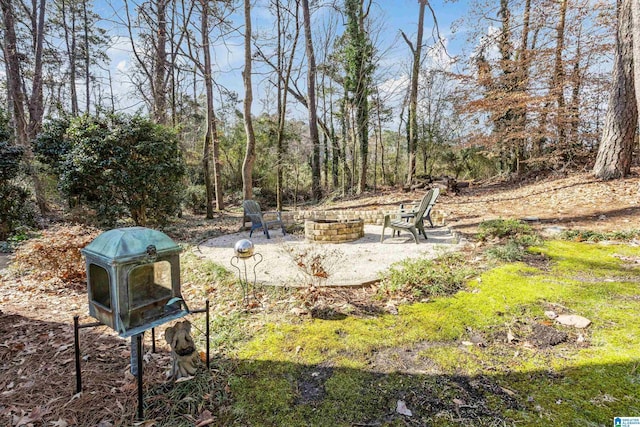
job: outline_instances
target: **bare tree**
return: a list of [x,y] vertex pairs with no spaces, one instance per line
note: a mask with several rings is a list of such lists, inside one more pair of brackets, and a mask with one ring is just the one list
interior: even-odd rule
[[[278,120],[276,134],[277,156],[276,179],[276,208],[278,211],[282,210],[283,170],[286,155],[285,148],[285,129],[287,110],[287,98],[289,85],[300,31],[299,12],[299,0],[294,0],[295,6],[293,11],[283,8],[280,0],[274,0],[274,4],[276,9],[277,31],[277,65],[276,69],[277,77],[277,114]],[[289,47],[289,51],[288,60],[285,50],[285,42],[288,38],[292,39],[292,43]],[[293,21],[293,36],[289,25],[290,21]],[[291,20],[284,17],[288,15]]]
[[567,0],[560,0],[560,6],[558,22],[556,26],[556,42],[554,63],[553,82],[552,92],[554,93],[556,99],[557,109],[558,147],[565,148],[566,143],[566,123],[564,122],[565,114],[565,101],[564,92],[565,76],[563,54],[565,43],[565,24],[567,12]]
[[62,25],[69,64],[69,81],[71,100],[71,114],[75,117],[78,113],[78,99],[76,86],[77,66],[76,54],[77,50],[77,35],[76,31],[77,15],[77,9],[71,2],[70,6],[68,1],[62,0],[59,4],[59,11],[61,15]]
[[416,170],[416,155],[418,139],[418,126],[417,115],[418,93],[418,84],[422,55],[424,16],[427,0],[419,0],[418,28],[415,47],[403,31],[401,33],[412,53],[413,58],[409,98],[408,151],[408,163],[406,185],[411,186]]
[[[176,65],[176,56],[169,58],[167,51],[167,45],[169,37],[167,33],[167,6],[171,4],[168,0],[154,0],[140,4],[133,3],[137,13],[135,20],[131,15],[129,0],[124,0],[125,22],[136,64],[139,68],[141,81],[136,83],[139,92],[148,104],[155,122],[163,124],[167,124],[167,104],[168,86],[172,73],[167,72],[168,65]],[[180,30],[182,38],[186,30],[185,26],[181,26]],[[134,33],[138,26],[138,34]]]
[[[203,71],[206,94],[207,112],[207,122],[203,153],[203,166],[207,199],[207,211],[206,216],[209,220],[213,218],[213,204],[212,200],[215,196],[216,210],[220,210],[224,209],[222,184],[221,180],[219,154],[219,140],[217,132],[217,125],[214,107],[212,65],[209,41],[209,2],[206,0],[201,0],[201,26],[202,46],[204,61],[202,65]],[[213,175],[210,163],[213,158]],[[213,176],[213,184],[211,181],[212,174]]]
[[305,31],[305,40],[308,65],[307,72],[307,91],[309,122],[309,128],[311,143],[313,148],[311,161],[312,167],[312,196],[314,200],[320,200],[322,191],[321,187],[320,160],[320,145],[317,118],[316,93],[316,67],[314,50],[312,38],[310,16],[309,4],[308,0],[302,0],[302,5],[303,19]]
[[253,97],[252,84],[252,60],[251,39],[252,35],[251,16],[251,0],[244,0],[245,35],[244,36],[245,60],[244,69],[242,73],[245,91],[245,97],[243,102],[244,112],[244,120],[246,136],[246,146],[245,155],[242,168],[243,192],[243,196],[245,200],[249,200],[253,198],[252,185],[252,177],[255,160],[256,141],[253,126],[251,109]]

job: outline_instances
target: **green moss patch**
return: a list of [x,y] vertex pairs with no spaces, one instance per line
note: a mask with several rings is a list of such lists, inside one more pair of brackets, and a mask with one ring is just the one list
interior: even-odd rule
[[[611,425],[614,416],[640,415],[640,268],[624,261],[640,255],[640,247],[557,241],[530,249],[551,259],[551,269],[543,271],[521,263],[505,264],[469,281],[463,291],[427,302],[399,306],[397,315],[388,314],[365,318],[348,317],[336,320],[309,319],[295,324],[285,321],[271,321],[234,352],[238,365],[231,383],[236,421],[243,425],[312,425],[316,426],[381,425],[425,425]],[[586,316],[593,324],[582,330],[556,324],[546,316],[545,311]],[[536,324],[563,332],[566,338],[556,345],[542,346],[535,339]],[[411,418],[396,412],[400,400],[413,412]]]

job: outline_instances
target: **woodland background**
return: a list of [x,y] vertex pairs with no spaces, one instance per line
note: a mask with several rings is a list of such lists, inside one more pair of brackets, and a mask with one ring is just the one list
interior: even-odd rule
[[[212,218],[214,212],[237,200],[255,198],[278,209],[325,198],[375,191],[384,186],[406,187],[443,175],[466,180],[593,168],[598,177],[608,179],[628,175],[637,146],[632,28],[633,6],[631,1],[557,0],[521,0],[475,1],[450,30],[438,27],[438,11],[426,0],[415,2],[416,23],[401,28],[387,28],[384,15],[392,2],[365,0],[323,1],[294,0],[224,1],[126,0],[107,17],[99,14],[106,6],[86,0],[1,0],[3,72],[0,72],[3,167],[1,184],[4,200],[1,237],[5,238],[31,218],[29,199],[34,196],[40,215],[60,207],[70,218],[94,218],[109,226],[124,218],[137,224],[164,223],[185,208]],[[123,95],[108,66],[110,46],[124,41],[112,34],[123,32],[134,62],[127,72],[130,90]],[[241,39],[244,58],[242,69],[221,70],[217,53]],[[466,40],[458,55],[447,52],[448,39],[463,27]],[[388,66],[400,51],[406,55],[400,72]],[[231,78],[244,83],[241,93],[224,86]],[[397,34],[391,46],[382,42],[388,33]],[[262,24],[258,32],[251,29],[257,18]]]

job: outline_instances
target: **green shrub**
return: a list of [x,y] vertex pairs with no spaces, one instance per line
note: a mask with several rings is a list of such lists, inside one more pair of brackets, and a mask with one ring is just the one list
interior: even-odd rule
[[194,214],[201,214],[206,212],[206,185],[191,185],[186,188],[184,196],[184,204],[186,208],[190,210]]
[[[26,190],[9,182],[4,182],[0,181],[0,240],[7,240],[16,230],[22,226],[30,227],[35,225],[35,214],[33,206],[30,202],[30,193]],[[2,150],[0,146],[0,156],[2,156]]]
[[514,240],[509,240],[503,245],[497,245],[490,248],[486,250],[487,256],[492,259],[501,261],[512,262],[520,261],[524,259],[525,253],[525,247],[524,247]]
[[527,224],[515,219],[496,219],[483,222],[479,224],[477,238],[482,241],[496,239],[500,239],[500,243],[487,249],[485,253],[491,259],[502,261],[511,262],[520,261],[524,259],[526,248],[530,246],[539,245],[542,241],[539,235]]
[[20,173],[20,164],[25,150],[21,147],[15,146],[10,143],[10,131],[8,127],[8,121],[5,114],[0,109],[0,242],[9,238],[15,230],[21,226],[30,226],[34,225],[34,211],[30,201],[30,193],[26,190],[15,183]]
[[70,125],[69,119],[65,118],[53,119],[43,124],[43,130],[36,138],[33,144],[34,153],[38,161],[49,166],[52,172],[58,177],[61,173],[67,156],[71,149],[71,145],[70,141],[66,136],[66,132]]
[[104,225],[112,226],[120,219],[129,217],[138,225],[146,225],[150,223],[165,224],[169,217],[179,212],[185,167],[175,133],[166,127],[152,123],[149,119],[140,116],[114,115],[103,117],[85,116],[71,119],[66,130],[62,132],[65,123],[61,121],[48,125],[36,144],[38,155],[43,156],[54,153],[50,163],[52,170],[60,175],[60,189],[71,207],[86,206],[94,210],[99,221]]
[[381,280],[381,288],[388,292],[411,292],[415,297],[438,296],[452,294],[461,289],[469,278],[475,274],[475,270],[469,267],[464,257],[460,254],[446,254],[434,260],[420,259],[408,259],[392,265],[390,269],[383,274]]
[[560,238],[564,240],[579,241],[586,241],[595,242],[607,240],[628,241],[638,238],[640,238],[640,230],[636,230],[616,231],[607,233],[584,230],[566,230],[560,234]]
[[515,219],[496,219],[492,220],[484,221],[478,225],[479,232],[476,237],[480,240],[488,240],[494,238],[501,238],[499,239],[510,237],[512,238],[526,236],[530,236],[534,234],[533,229],[527,224]]

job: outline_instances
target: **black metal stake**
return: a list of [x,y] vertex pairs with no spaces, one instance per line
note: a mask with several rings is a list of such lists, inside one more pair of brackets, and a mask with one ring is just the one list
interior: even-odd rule
[[206,327],[205,331],[206,337],[206,365],[208,370],[210,367],[210,339],[209,341],[210,335],[210,304],[209,300],[206,300],[204,309],[200,309],[192,310],[191,313],[206,313]]
[[74,319],[74,343],[75,359],[76,381],[76,393],[80,393],[82,389],[81,373],[80,360],[79,337],[79,316],[75,314]]
[[143,385],[142,387],[143,371],[142,334],[138,334],[136,336],[137,356],[138,354],[137,363],[137,369],[138,401],[138,412],[137,416],[140,421],[144,418],[143,409]]
[[[136,334],[137,366],[137,381],[138,403],[137,418],[141,421],[144,417],[143,375],[143,344],[142,346],[143,333]],[[79,329],[100,326],[102,322],[97,322],[81,325],[79,323],[79,315],[74,315],[74,340],[75,358],[76,380],[76,394],[82,391],[81,369],[80,362]],[[193,310],[192,313],[200,313],[204,311],[206,315],[206,365],[208,370],[210,367],[210,302],[206,299],[205,309]],[[152,328],[152,352],[155,352],[155,328]]]
[[207,298],[205,306],[206,312],[206,365],[207,369],[210,369],[210,313],[210,304],[208,299]]
[[79,323],[79,316],[75,314],[74,319],[74,345],[75,359],[76,381],[76,393],[80,393],[82,390],[81,369],[80,362],[79,330],[83,328],[87,328],[94,327],[102,325],[102,322],[95,322],[87,324],[81,325]]

